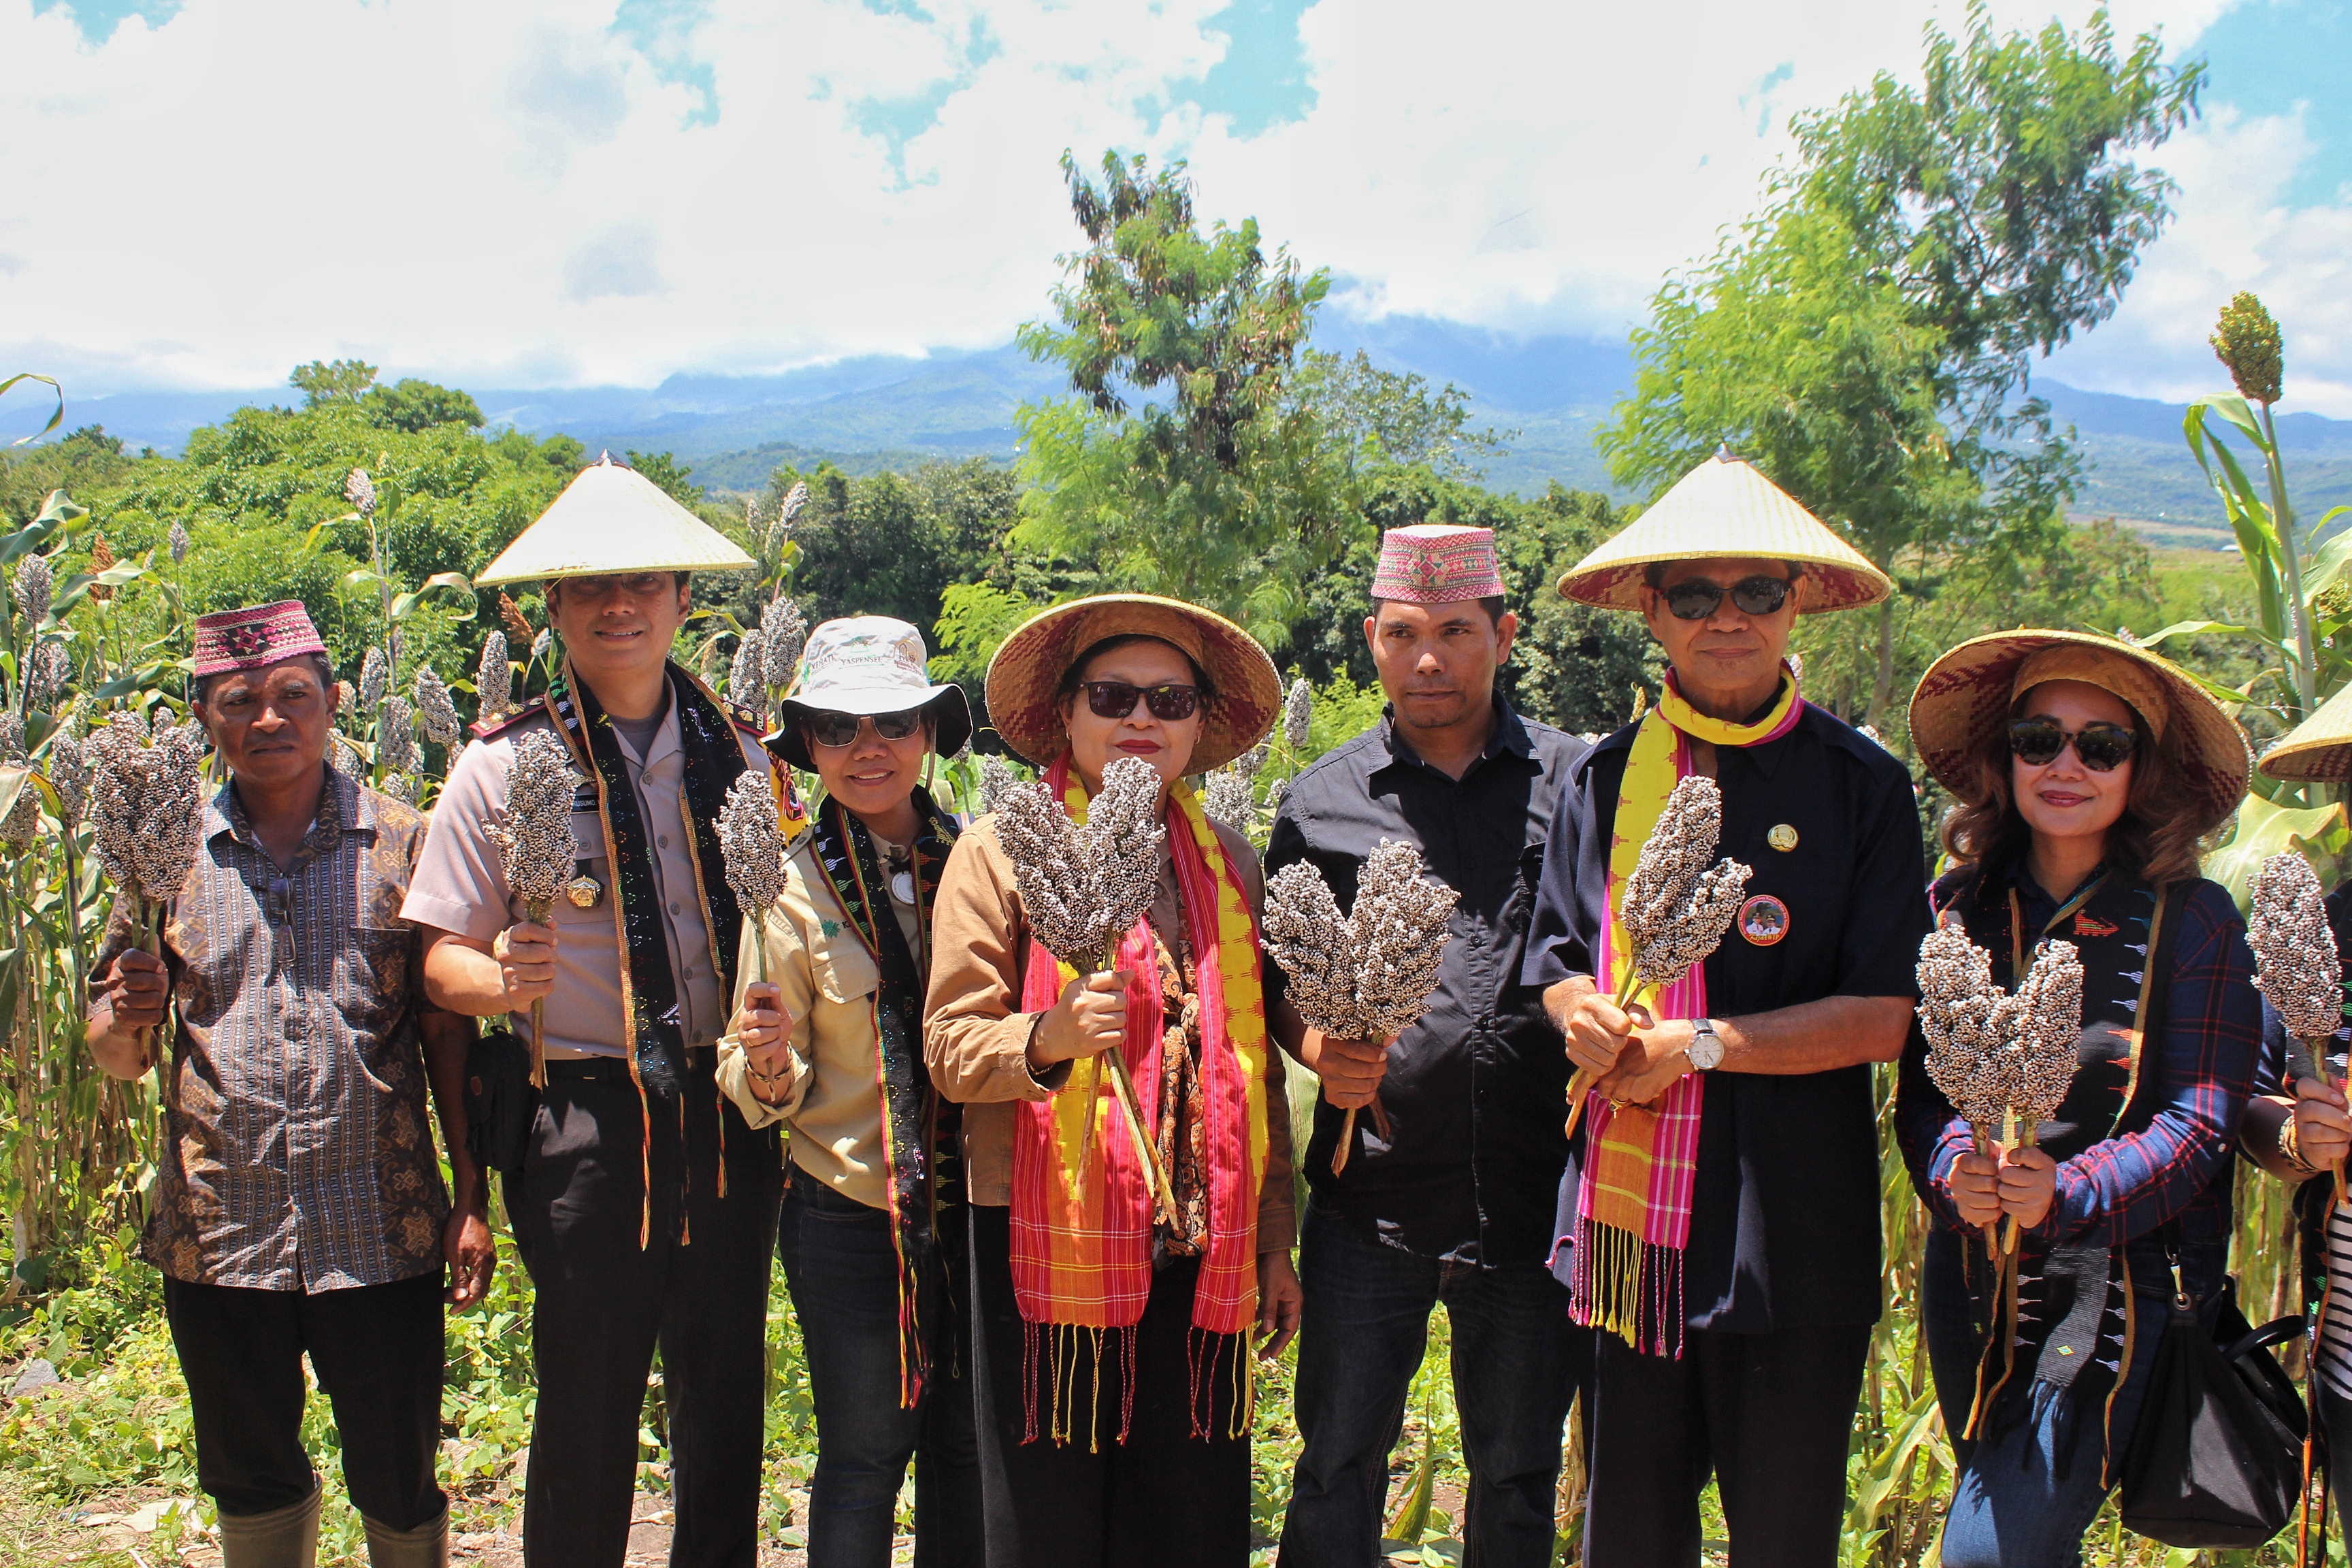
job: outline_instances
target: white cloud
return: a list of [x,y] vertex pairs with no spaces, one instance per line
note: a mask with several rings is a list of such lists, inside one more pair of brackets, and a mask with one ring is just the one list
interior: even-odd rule
[[[1693,258],[1748,208],[1790,112],[1916,60],[1924,19],[1957,20],[1957,1],[1823,0],[1802,8],[1708,0],[1663,5],[1465,5],[1436,16],[1412,0],[1320,0],[1302,23],[1317,100],[1304,118],[1244,140],[1187,98],[1226,47],[1212,0],[945,0],[888,15],[854,0],[712,0],[662,30],[656,60],[613,29],[616,0],[193,0],[160,26],[133,18],[91,47],[61,7],[0,0],[0,143],[16,153],[0,205],[0,371],[40,367],[99,387],[272,384],[291,363],[339,353],[479,385],[654,381],[675,370],[754,372],[839,354],[992,344],[1041,309],[1074,234],[1054,159],[1113,146],[1192,158],[1205,213],[1258,216],[1268,237],[1353,280],[1352,308],[1429,312],[1516,330],[1622,331],[1668,268]],[[2185,43],[2231,0],[2144,0],[2116,6],[2123,31],[2158,22]],[[2316,234],[2264,242],[2284,268],[2326,256]],[[668,69],[682,57],[708,63],[717,109]],[[2001,0],[2004,24],[2040,25],[2049,0]]]
[[2207,342],[2221,307],[2241,289],[2255,291],[2282,325],[2285,358],[2285,408],[2352,418],[2352,202],[2291,207],[2285,195],[2300,166],[2315,154],[2300,115],[2243,116],[2224,107],[2165,148],[2161,164],[2179,184],[2173,228],[2150,252],[2116,318],[2056,358],[2051,368],[2056,378],[2088,387],[2182,401],[2231,388]]

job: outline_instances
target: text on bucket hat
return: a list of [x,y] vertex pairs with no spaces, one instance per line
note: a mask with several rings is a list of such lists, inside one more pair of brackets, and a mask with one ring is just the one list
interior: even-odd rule
[[1370,594],[1374,600],[1423,604],[1439,604],[1502,596],[1506,591],[1499,571],[1493,531],[1483,527],[1419,524],[1385,531]]
[[326,654],[326,648],[300,600],[288,600],[198,616],[195,620],[192,674],[200,679],[239,669],[261,668],[304,654]]

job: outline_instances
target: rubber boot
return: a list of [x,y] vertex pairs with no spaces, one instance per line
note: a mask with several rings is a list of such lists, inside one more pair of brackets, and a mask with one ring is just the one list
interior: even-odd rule
[[225,1568],[315,1568],[322,1492],[316,1488],[306,1500],[264,1514],[248,1516],[219,1515],[217,1528]]
[[368,1542],[370,1568],[446,1568],[448,1562],[448,1512],[446,1508],[436,1520],[405,1531],[397,1531],[362,1515]]

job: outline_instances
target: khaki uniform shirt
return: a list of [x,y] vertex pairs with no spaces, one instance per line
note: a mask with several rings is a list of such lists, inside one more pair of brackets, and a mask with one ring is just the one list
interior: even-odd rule
[[[984,816],[961,837],[944,871],[933,914],[934,948],[925,1025],[926,1057],[934,1081],[949,1098],[964,1102],[963,1128],[971,1202],[995,1206],[1009,1205],[1015,1101],[1046,1100],[1069,1079],[1069,1063],[1059,1064],[1042,1080],[1031,1072],[1025,1051],[1042,1014],[1019,1010],[1031,942],[1012,868],[990,818]],[[1259,1252],[1287,1251],[1297,1237],[1284,1054],[1269,1032],[1266,1046],[1267,1166],[1262,1180],[1257,1232]],[[1236,865],[1254,914],[1262,908],[1263,882],[1258,855],[1241,835],[1219,824],[1216,831]],[[1150,916],[1164,944],[1182,918],[1171,866],[1163,859],[1160,892]]]
[[[763,965],[757,976],[778,987],[780,1009],[792,1020],[781,1098],[772,1105],[752,1091],[745,1054],[731,1029],[719,1043],[718,1082],[754,1130],[782,1121],[789,1129],[789,1157],[800,1170],[858,1203],[878,1209],[887,1208],[886,1154],[877,1083],[879,1043],[872,998],[879,984],[879,970],[816,858],[812,834],[802,836],[788,861],[785,895],[760,925],[747,917],[743,937],[747,956],[754,941],[763,943]],[[919,928],[914,909],[891,900],[900,929],[920,959]],[[740,963],[736,1003],[755,974],[749,957]]]
[[[503,825],[506,782],[517,739],[533,730],[555,727],[542,710],[464,749],[436,805],[431,831],[400,915],[407,921],[485,942],[526,916],[506,883],[499,849],[484,832],[486,822]],[[675,702],[669,703],[645,758],[635,758],[625,734],[616,729],[651,844],[652,868],[677,989],[681,1033],[689,1050],[711,1046],[727,1026],[728,996],[712,963],[707,922],[697,888],[694,849],[684,795],[684,762]],[[549,1058],[630,1056],[634,1042],[622,1008],[623,942],[616,922],[614,878],[599,816],[592,810],[572,814],[575,857],[604,890],[593,906],[583,910],[560,896],[550,917],[557,933],[556,982],[544,1005]],[[762,770],[771,766],[764,751],[738,727],[736,733],[748,764]],[[510,1020],[518,1035],[528,1038],[528,1012]],[[702,824],[692,831],[715,832],[716,824]]]

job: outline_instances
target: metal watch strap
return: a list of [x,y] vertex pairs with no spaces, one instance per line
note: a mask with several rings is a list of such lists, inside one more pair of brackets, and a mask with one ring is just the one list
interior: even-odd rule
[[1693,1070],[1708,1071],[1719,1066],[1723,1058],[1725,1048],[1711,1019],[1703,1017],[1694,1021],[1694,1037],[1685,1053]]

